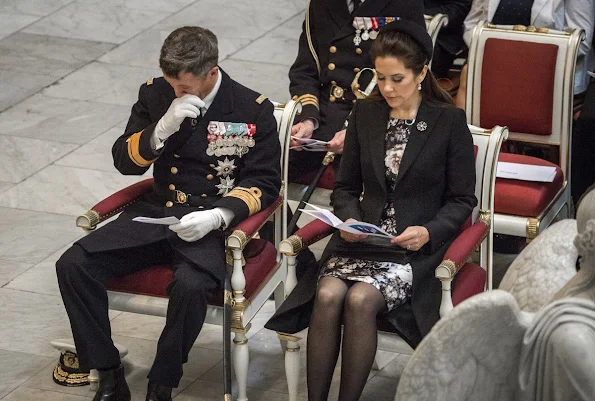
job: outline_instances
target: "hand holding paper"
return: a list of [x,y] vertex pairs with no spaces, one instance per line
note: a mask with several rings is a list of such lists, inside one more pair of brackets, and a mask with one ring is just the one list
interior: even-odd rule
[[377,236],[387,238],[393,238],[395,237],[375,225],[369,223],[357,221],[356,220],[344,222],[338,218],[331,212],[325,209],[320,208],[307,203],[305,204],[315,209],[313,210],[299,209],[304,213],[312,216],[322,221],[331,226],[346,232],[357,235],[366,235]]

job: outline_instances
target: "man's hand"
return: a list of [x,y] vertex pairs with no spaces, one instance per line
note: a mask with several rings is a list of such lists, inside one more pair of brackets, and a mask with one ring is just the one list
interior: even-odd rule
[[161,141],[165,141],[170,136],[179,130],[180,126],[185,118],[197,118],[200,114],[200,109],[206,106],[205,104],[198,96],[187,94],[179,98],[174,99],[163,117],[158,122],[155,129],[155,133]]
[[430,240],[430,236],[428,231],[425,227],[421,226],[408,226],[400,235],[396,237],[391,240],[392,243],[397,245],[408,250],[417,251],[423,247]]
[[341,130],[336,133],[331,141],[330,140],[327,146],[327,150],[336,154],[342,154],[343,150],[344,142],[346,131],[347,130]]
[[180,223],[174,225],[170,225],[169,229],[177,233],[178,237],[185,241],[190,242],[198,241],[210,232],[220,227],[224,220],[222,215],[218,209],[192,212],[185,215],[180,219]]
[[[299,138],[303,138],[310,139],[312,136],[314,129],[314,123],[311,119],[307,119],[303,121],[296,124],[292,126],[291,131],[291,135]],[[299,142],[292,138],[291,137],[290,144],[291,147],[297,147],[293,150],[301,151],[302,149]]]
[[[340,234],[342,239],[347,242],[358,242],[363,240],[368,237],[364,234],[355,234],[341,230],[340,229]],[[346,222],[355,222],[358,221],[352,218],[350,218],[345,221]]]

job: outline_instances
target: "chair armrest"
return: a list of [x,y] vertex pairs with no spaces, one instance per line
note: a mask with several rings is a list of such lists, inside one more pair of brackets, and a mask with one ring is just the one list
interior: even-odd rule
[[291,236],[279,244],[279,251],[288,256],[297,255],[301,250],[333,233],[334,228],[320,220],[316,220],[309,223],[297,231]]
[[283,196],[279,196],[275,202],[265,209],[249,217],[236,226],[231,234],[228,236],[226,245],[228,249],[234,249],[243,250],[246,245],[258,231],[269,219],[282,204],[283,200]]
[[77,217],[76,225],[86,230],[94,230],[98,224],[118,213],[119,213],[131,204],[135,202],[152,188],[153,182],[153,178],[149,178],[129,186],[113,194],[99,202],[83,215]]
[[481,219],[463,231],[453,242],[448,249],[443,260],[437,268],[435,274],[437,279],[444,280],[452,280],[460,269],[471,255],[475,249],[487,236],[489,229],[489,223]]

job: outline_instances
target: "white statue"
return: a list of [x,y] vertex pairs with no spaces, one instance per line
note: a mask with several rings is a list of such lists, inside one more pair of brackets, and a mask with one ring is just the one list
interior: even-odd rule
[[578,253],[573,241],[577,233],[577,225],[575,219],[565,219],[550,226],[535,238],[515,259],[509,267],[498,288],[511,293],[515,298],[521,310],[529,312],[536,312],[552,300],[553,295],[576,274],[576,262]]
[[[522,312],[513,295],[505,291],[497,290],[480,294],[465,301],[438,322],[412,355],[401,377],[395,401],[435,400],[528,401],[591,401],[595,399],[595,189],[585,196],[579,207],[577,215],[577,233],[574,242],[580,258],[581,269],[554,295],[554,301],[536,313]],[[542,280],[549,279],[546,272]]]

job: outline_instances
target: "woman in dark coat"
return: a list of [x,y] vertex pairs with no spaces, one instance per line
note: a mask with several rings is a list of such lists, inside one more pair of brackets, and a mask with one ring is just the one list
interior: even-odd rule
[[310,269],[265,327],[279,332],[294,333],[309,326],[307,358],[308,401],[326,400],[341,344],[341,325],[344,325],[339,401],[359,400],[374,359],[377,343],[376,317],[384,313],[404,339],[414,347],[438,320],[441,288],[433,273],[459,229],[470,215],[477,202],[475,195],[475,169],[473,143],[463,111],[454,107],[449,96],[441,90],[427,66],[432,56],[432,42],[425,30],[416,24],[401,19],[382,28],[371,50],[377,73],[379,93],[371,98],[357,102],[350,117],[342,160],[333,197],[336,216],[345,221],[354,220],[376,224],[395,237],[390,240],[338,231],[333,235],[322,257],[320,269]]

